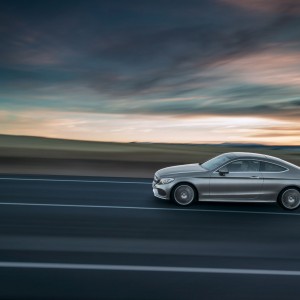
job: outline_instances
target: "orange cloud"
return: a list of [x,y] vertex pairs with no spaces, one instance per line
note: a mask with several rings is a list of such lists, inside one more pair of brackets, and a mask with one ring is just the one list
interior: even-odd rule
[[232,60],[228,64],[225,60],[223,65],[218,68],[224,68],[232,77],[236,76],[238,80],[243,80],[249,83],[255,83],[273,85],[281,85],[300,87],[300,53],[295,51],[280,49],[277,44],[272,46],[277,50],[272,50],[268,49],[263,51],[238,57]]

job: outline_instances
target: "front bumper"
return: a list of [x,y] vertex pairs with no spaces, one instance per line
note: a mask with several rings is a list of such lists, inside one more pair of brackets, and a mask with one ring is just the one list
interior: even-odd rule
[[153,188],[153,193],[155,197],[162,199],[167,200],[167,196],[160,195],[160,193],[159,189],[155,188]]
[[169,184],[161,185],[157,183],[159,182],[154,180],[152,183],[153,193],[155,197],[166,200],[169,200],[170,185]]

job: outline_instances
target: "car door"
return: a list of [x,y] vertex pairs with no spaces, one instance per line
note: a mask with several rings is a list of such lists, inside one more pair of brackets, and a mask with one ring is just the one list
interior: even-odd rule
[[229,163],[221,168],[225,172],[221,173],[217,170],[211,174],[210,183],[210,200],[237,200],[235,201],[259,200],[261,196],[263,184],[263,178],[260,172],[260,162],[255,160],[240,159],[242,160],[236,160]]

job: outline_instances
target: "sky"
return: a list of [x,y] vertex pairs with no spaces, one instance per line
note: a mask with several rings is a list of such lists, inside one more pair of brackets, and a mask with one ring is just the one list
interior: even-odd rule
[[65,1],[0,0],[0,134],[27,135],[85,140],[129,142],[202,143],[258,143],[280,145],[300,145],[300,0],[150,0]]

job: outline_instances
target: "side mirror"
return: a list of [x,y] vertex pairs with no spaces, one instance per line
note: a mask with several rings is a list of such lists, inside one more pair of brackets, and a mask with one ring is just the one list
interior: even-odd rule
[[229,173],[229,171],[227,167],[222,167],[222,168],[218,170],[220,176],[224,176]]

